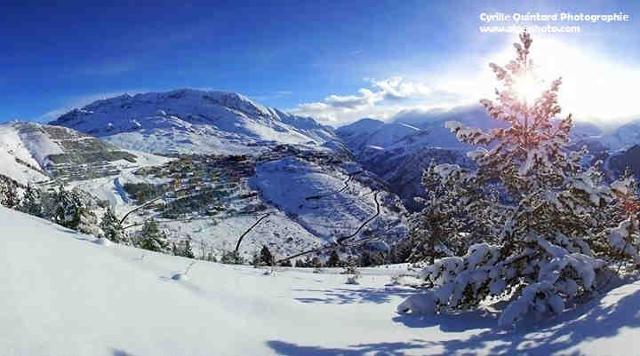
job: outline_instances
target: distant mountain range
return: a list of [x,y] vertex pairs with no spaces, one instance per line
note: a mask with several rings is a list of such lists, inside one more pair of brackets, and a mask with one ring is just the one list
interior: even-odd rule
[[[473,164],[465,155],[471,147],[461,143],[445,127],[446,121],[457,121],[467,126],[486,130],[497,127],[500,123],[490,118],[479,104],[447,110],[415,111],[401,112],[388,122],[366,118],[338,128],[335,133],[353,153],[364,168],[375,173],[388,183],[391,190],[401,196],[406,206],[411,209],[418,208],[412,197],[423,195],[421,180],[422,173],[432,160],[438,163],[457,163],[463,165]],[[627,166],[631,166],[634,171],[640,172],[640,129],[640,121],[628,123],[612,130],[605,130],[591,123],[577,121],[572,132],[572,139],[575,147],[588,146],[591,159],[602,159],[612,175],[618,174]]]

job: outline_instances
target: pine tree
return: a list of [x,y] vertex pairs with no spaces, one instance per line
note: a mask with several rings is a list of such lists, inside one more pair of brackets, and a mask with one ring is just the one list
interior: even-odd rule
[[192,249],[190,240],[188,238],[184,243],[184,247],[182,252],[182,256],[184,257],[191,258],[195,258],[195,255]]
[[[627,176],[609,185],[605,184],[598,165],[583,167],[584,150],[572,151],[568,145],[572,121],[570,115],[562,119],[556,119],[561,110],[557,101],[560,79],[553,81],[536,99],[529,95],[538,82],[534,75],[529,53],[532,41],[528,33],[524,31],[515,45],[517,56],[505,68],[490,64],[502,86],[497,92],[497,101],[481,100],[491,117],[502,122],[505,126],[487,131],[466,127],[454,121],[446,124],[461,142],[482,147],[469,154],[477,166],[476,171],[466,171],[455,165],[441,165],[434,168],[435,178],[444,187],[452,174],[473,189],[460,192],[469,202],[474,201],[473,210],[463,209],[459,218],[466,223],[444,232],[437,239],[445,242],[462,232],[477,238],[464,255],[441,258],[428,265],[422,273],[430,287],[426,293],[410,297],[398,307],[400,312],[433,313],[473,308],[489,297],[511,297],[498,322],[503,326],[509,326],[529,313],[556,314],[564,310],[566,304],[588,295],[608,280],[615,271],[607,267],[609,262],[629,260],[638,263],[638,246],[634,238],[638,233],[637,209],[638,203],[633,191],[633,181]],[[427,233],[433,235],[433,222],[425,222]]]
[[342,262],[340,259],[340,257],[336,250],[333,250],[330,255],[329,258],[326,263],[326,267],[338,267],[342,266]]
[[41,217],[43,216],[43,209],[40,191],[32,186],[31,184],[28,184],[23,195],[22,204],[21,202],[20,210],[25,213],[36,216]]
[[266,245],[263,245],[263,246],[260,252],[260,262],[262,265],[269,266],[273,266],[274,264],[274,258],[270,251]]
[[286,260],[281,262],[278,264],[282,267],[293,267],[293,266],[290,260]]
[[[419,199],[424,207],[422,211],[414,214],[409,218],[409,223],[411,252],[408,262],[426,261],[433,264],[435,258],[464,253],[474,242],[491,240],[488,224],[494,220],[486,207],[496,203],[496,197],[492,195],[485,196],[479,186],[477,181],[464,169],[456,165],[448,164],[436,165],[433,161],[423,174],[422,182],[426,192],[426,199]],[[472,230],[473,234],[463,232]]]
[[1,192],[0,201],[1,205],[9,208],[14,209],[18,207],[20,203],[18,195],[17,186],[14,182],[8,179],[3,179],[0,185],[0,194]]
[[65,227],[76,230],[78,229],[82,221],[82,215],[85,208],[83,203],[78,193],[74,191],[68,191],[62,186],[60,186],[57,193],[54,196],[54,209],[53,220],[58,224]]
[[118,219],[112,209],[109,207],[104,214],[100,223],[100,227],[102,231],[102,237],[106,238],[111,241],[118,243],[123,241],[124,237],[124,231]]
[[358,261],[358,265],[362,267],[378,266],[384,264],[384,256],[382,253],[378,253],[372,252],[368,250],[363,250],[360,255]]
[[161,231],[155,219],[152,218],[145,221],[142,229],[139,244],[140,247],[151,251],[161,252],[165,252],[168,247],[168,241],[165,233]]
[[244,263],[244,259],[242,257],[238,252],[234,251],[224,251],[221,258],[220,262],[224,264],[242,264]]

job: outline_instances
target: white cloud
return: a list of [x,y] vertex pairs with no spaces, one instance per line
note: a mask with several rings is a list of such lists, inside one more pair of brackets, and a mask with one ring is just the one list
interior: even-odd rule
[[384,80],[368,79],[370,87],[359,89],[356,94],[348,95],[339,95],[333,94],[326,97],[321,102],[302,103],[292,110],[295,114],[314,117],[318,120],[329,124],[338,125],[365,117],[372,117],[384,119],[392,116],[400,111],[412,109],[427,109],[436,104],[443,107],[447,102],[452,100],[457,103],[459,99],[452,93],[440,90],[435,90],[422,82],[406,80],[401,77],[392,77]]
[[[506,45],[503,50],[483,56],[471,57],[462,62],[445,65],[440,71],[402,77],[394,77],[384,80],[369,80],[369,86],[358,90],[356,94],[342,95],[329,95],[321,101],[301,104],[292,110],[296,114],[311,116],[322,122],[336,126],[367,117],[387,119],[402,111],[448,108],[475,103],[481,98],[494,98],[493,92],[498,83],[488,65],[491,61],[502,66],[514,57],[513,47]],[[537,68],[536,73],[546,84],[560,76],[564,79],[559,94],[559,100],[564,113],[573,113],[576,119],[614,127],[629,121],[640,118],[640,106],[636,105],[637,87],[640,82],[640,68],[635,64],[622,63],[620,58],[610,57],[605,53],[594,53],[551,38],[535,38],[532,53]]]

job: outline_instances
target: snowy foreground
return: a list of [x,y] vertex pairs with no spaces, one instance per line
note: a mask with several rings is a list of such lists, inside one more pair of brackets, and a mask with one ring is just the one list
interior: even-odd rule
[[95,243],[96,239],[75,233],[29,216],[0,207],[0,354],[5,355],[259,355],[268,354],[291,355],[336,354],[504,354],[523,353],[620,354],[632,352],[640,347],[640,282],[615,289],[589,305],[563,315],[561,320],[535,325],[530,325],[518,331],[497,331],[495,315],[489,312],[427,319],[397,315],[394,308],[413,291],[407,288],[387,285],[391,276],[400,272],[397,267],[365,269],[359,285],[347,285],[338,270],[317,274],[305,269],[284,269],[267,276],[261,269],[196,262],[186,276],[181,275],[192,261],[117,245]]

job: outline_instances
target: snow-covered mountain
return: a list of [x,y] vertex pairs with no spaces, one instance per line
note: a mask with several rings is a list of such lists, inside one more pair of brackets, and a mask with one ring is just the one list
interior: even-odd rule
[[424,112],[412,111],[400,113],[390,122],[368,119],[364,119],[337,129],[336,133],[353,153],[364,168],[377,174],[387,183],[392,191],[402,197],[407,208],[416,208],[413,198],[422,195],[423,189],[421,183],[422,172],[433,159],[439,163],[455,163],[466,164],[470,163],[466,156],[468,146],[460,143],[456,138],[445,126],[446,121],[454,120],[476,127],[487,128],[496,127],[496,122],[490,119],[481,107],[474,106],[453,109],[448,111],[438,110]]
[[153,92],[131,96],[127,94],[113,98],[97,101],[82,108],[73,110],[61,116],[50,124],[68,127],[103,139],[121,147],[154,153],[190,153],[253,154],[261,151],[266,146],[277,144],[292,144],[318,146],[335,143],[336,139],[331,128],[319,124],[312,119],[293,115],[260,105],[239,94],[227,92],[182,89],[161,93]]
[[362,119],[352,124],[340,127],[336,132],[344,141],[352,151],[355,154],[359,156],[368,150],[379,150],[390,146],[410,136],[418,136],[423,130],[405,123],[384,123],[383,121],[372,119]]
[[[102,100],[65,114],[51,125],[18,122],[0,126],[2,168],[0,173],[23,183],[39,181],[45,189],[63,182],[67,187],[80,189],[112,208],[120,219],[127,214],[125,223],[133,234],[147,218],[154,217],[173,241],[191,240],[201,257],[210,254],[219,257],[223,251],[233,250],[237,243],[242,256],[248,259],[264,245],[281,257],[336,241],[342,237],[352,235],[350,242],[375,236],[378,241],[393,242],[407,235],[402,218],[405,211],[396,195],[388,193],[385,184],[354,162],[331,128],[317,124],[313,119],[299,117],[261,106],[238,94],[190,90],[178,90],[166,93],[150,93]],[[131,150],[131,147],[149,152],[181,153],[172,158]]]

